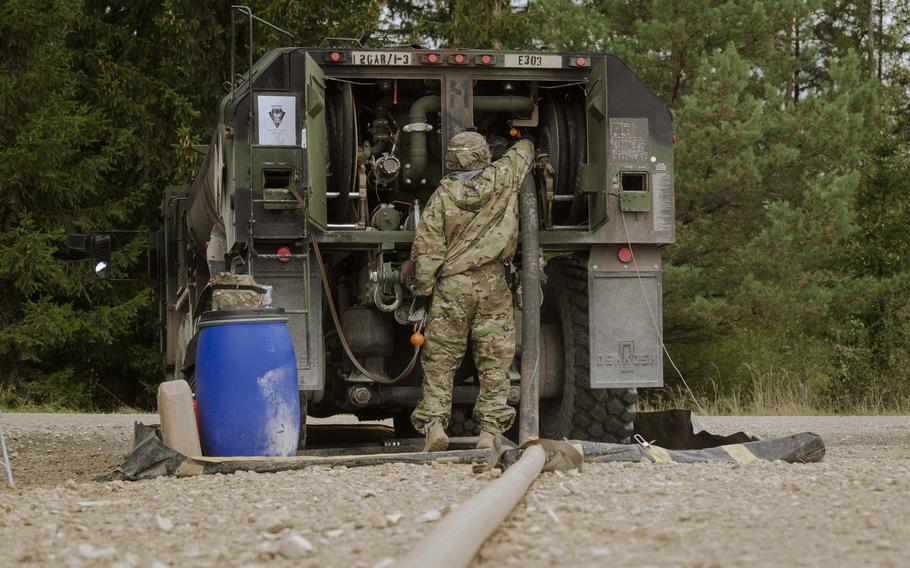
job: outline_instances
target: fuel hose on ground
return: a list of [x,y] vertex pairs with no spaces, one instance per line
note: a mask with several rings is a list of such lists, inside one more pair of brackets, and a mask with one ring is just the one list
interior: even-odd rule
[[[354,366],[366,377],[379,384],[393,384],[406,377],[412,372],[417,362],[420,350],[420,345],[415,345],[413,355],[404,370],[394,378],[390,379],[379,376],[368,370],[354,355],[345,337],[335,305],[324,262],[318,243],[317,236],[313,235],[310,241],[313,245],[314,252],[319,266],[322,282],[327,296],[330,313],[339,339],[346,354]],[[420,322],[414,331],[419,332],[424,322]]]

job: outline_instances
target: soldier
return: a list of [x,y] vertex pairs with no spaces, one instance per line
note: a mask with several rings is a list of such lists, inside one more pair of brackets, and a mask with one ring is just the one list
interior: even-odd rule
[[411,416],[414,427],[426,435],[425,451],[443,451],[449,446],[445,430],[450,418],[454,375],[462,360],[470,337],[480,387],[474,413],[482,429],[477,448],[492,448],[494,436],[508,429],[514,420],[515,410],[507,405],[509,386],[508,370],[515,354],[515,332],[511,291],[507,283],[505,264],[510,262],[516,251],[518,236],[518,190],[534,161],[534,145],[528,140],[520,140],[498,160],[491,163],[491,153],[485,138],[477,132],[461,132],[451,139],[446,156],[446,167],[451,173],[443,179],[430,200],[417,228],[411,253],[415,282],[412,288],[416,296],[432,296],[422,360],[424,375],[421,401]]

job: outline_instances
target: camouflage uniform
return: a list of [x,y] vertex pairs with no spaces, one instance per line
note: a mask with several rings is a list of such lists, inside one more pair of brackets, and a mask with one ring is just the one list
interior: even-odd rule
[[433,421],[448,426],[454,375],[462,360],[470,337],[480,389],[473,413],[484,431],[500,433],[508,429],[514,420],[515,410],[507,405],[509,385],[508,370],[514,357],[515,333],[511,294],[505,276],[504,263],[510,261],[516,252],[518,236],[518,189],[533,164],[534,146],[528,141],[519,141],[500,159],[492,163],[488,146],[482,136],[472,131],[453,136],[446,158],[447,167],[456,172],[444,178],[429,201],[416,232],[411,257],[415,264],[416,282],[413,288],[416,295],[433,295],[426,332],[426,341],[421,361],[424,373],[422,400],[412,415],[413,426],[424,433]]

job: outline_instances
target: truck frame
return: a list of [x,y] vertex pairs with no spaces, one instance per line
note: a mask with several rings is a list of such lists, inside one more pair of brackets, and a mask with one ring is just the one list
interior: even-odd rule
[[[456,49],[368,49],[358,46],[273,49],[254,62],[251,31],[248,71],[233,82],[219,104],[215,129],[196,178],[186,187],[167,187],[162,200],[162,221],[157,237],[163,353],[170,377],[193,379],[196,324],[202,312],[212,309],[212,281],[218,273],[249,274],[258,284],[271,286],[272,305],[285,309],[296,354],[304,417],[351,413],[364,420],[392,418],[399,435],[413,434],[408,417],[420,398],[421,370],[418,361],[398,382],[377,382],[357,369],[341,347],[341,336],[370,375],[392,379],[417,358],[409,340],[415,323],[409,320],[413,299],[399,280],[399,266],[407,259],[420,212],[444,174],[445,145],[455,133],[474,128],[487,137],[495,158],[522,132],[533,135],[539,152],[533,174],[540,214],[537,237],[545,266],[540,336],[540,428],[542,437],[624,442],[631,436],[638,388],[663,386],[660,246],[674,242],[673,127],[669,110],[618,57],[599,53],[554,53]],[[478,389],[470,355],[456,373],[450,433],[460,436],[477,432],[470,412]],[[330,316],[329,298],[341,324],[339,330]],[[513,387],[509,404],[518,404],[518,389]],[[520,362],[516,355],[513,378],[517,381]]]

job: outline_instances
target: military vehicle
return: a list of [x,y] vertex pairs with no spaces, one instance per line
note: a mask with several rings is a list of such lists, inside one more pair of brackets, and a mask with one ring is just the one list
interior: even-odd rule
[[[412,296],[400,277],[421,212],[445,171],[443,160],[448,139],[462,130],[475,129],[487,137],[496,158],[519,136],[533,136],[539,154],[533,174],[538,196],[540,253],[545,262],[540,335],[540,436],[626,442],[631,434],[638,388],[662,386],[661,299],[661,246],[674,241],[673,128],[669,110],[620,59],[609,54],[445,49],[334,47],[273,49],[254,62],[251,30],[246,74],[235,74],[236,58],[231,59],[232,81],[218,104],[217,124],[196,177],[189,186],[166,189],[158,237],[163,352],[171,377],[192,379],[195,327],[202,313],[212,308],[212,283],[220,272],[251,276],[257,285],[270,285],[271,305],[285,309],[296,353],[304,418],[349,413],[365,420],[392,418],[402,436],[410,432],[409,414],[419,401],[421,378],[418,350],[408,341],[415,327]],[[470,412],[478,387],[469,355],[454,379],[452,435],[469,435],[476,427]],[[510,404],[518,404],[518,389],[513,387]],[[518,350],[513,378],[518,381]]]

